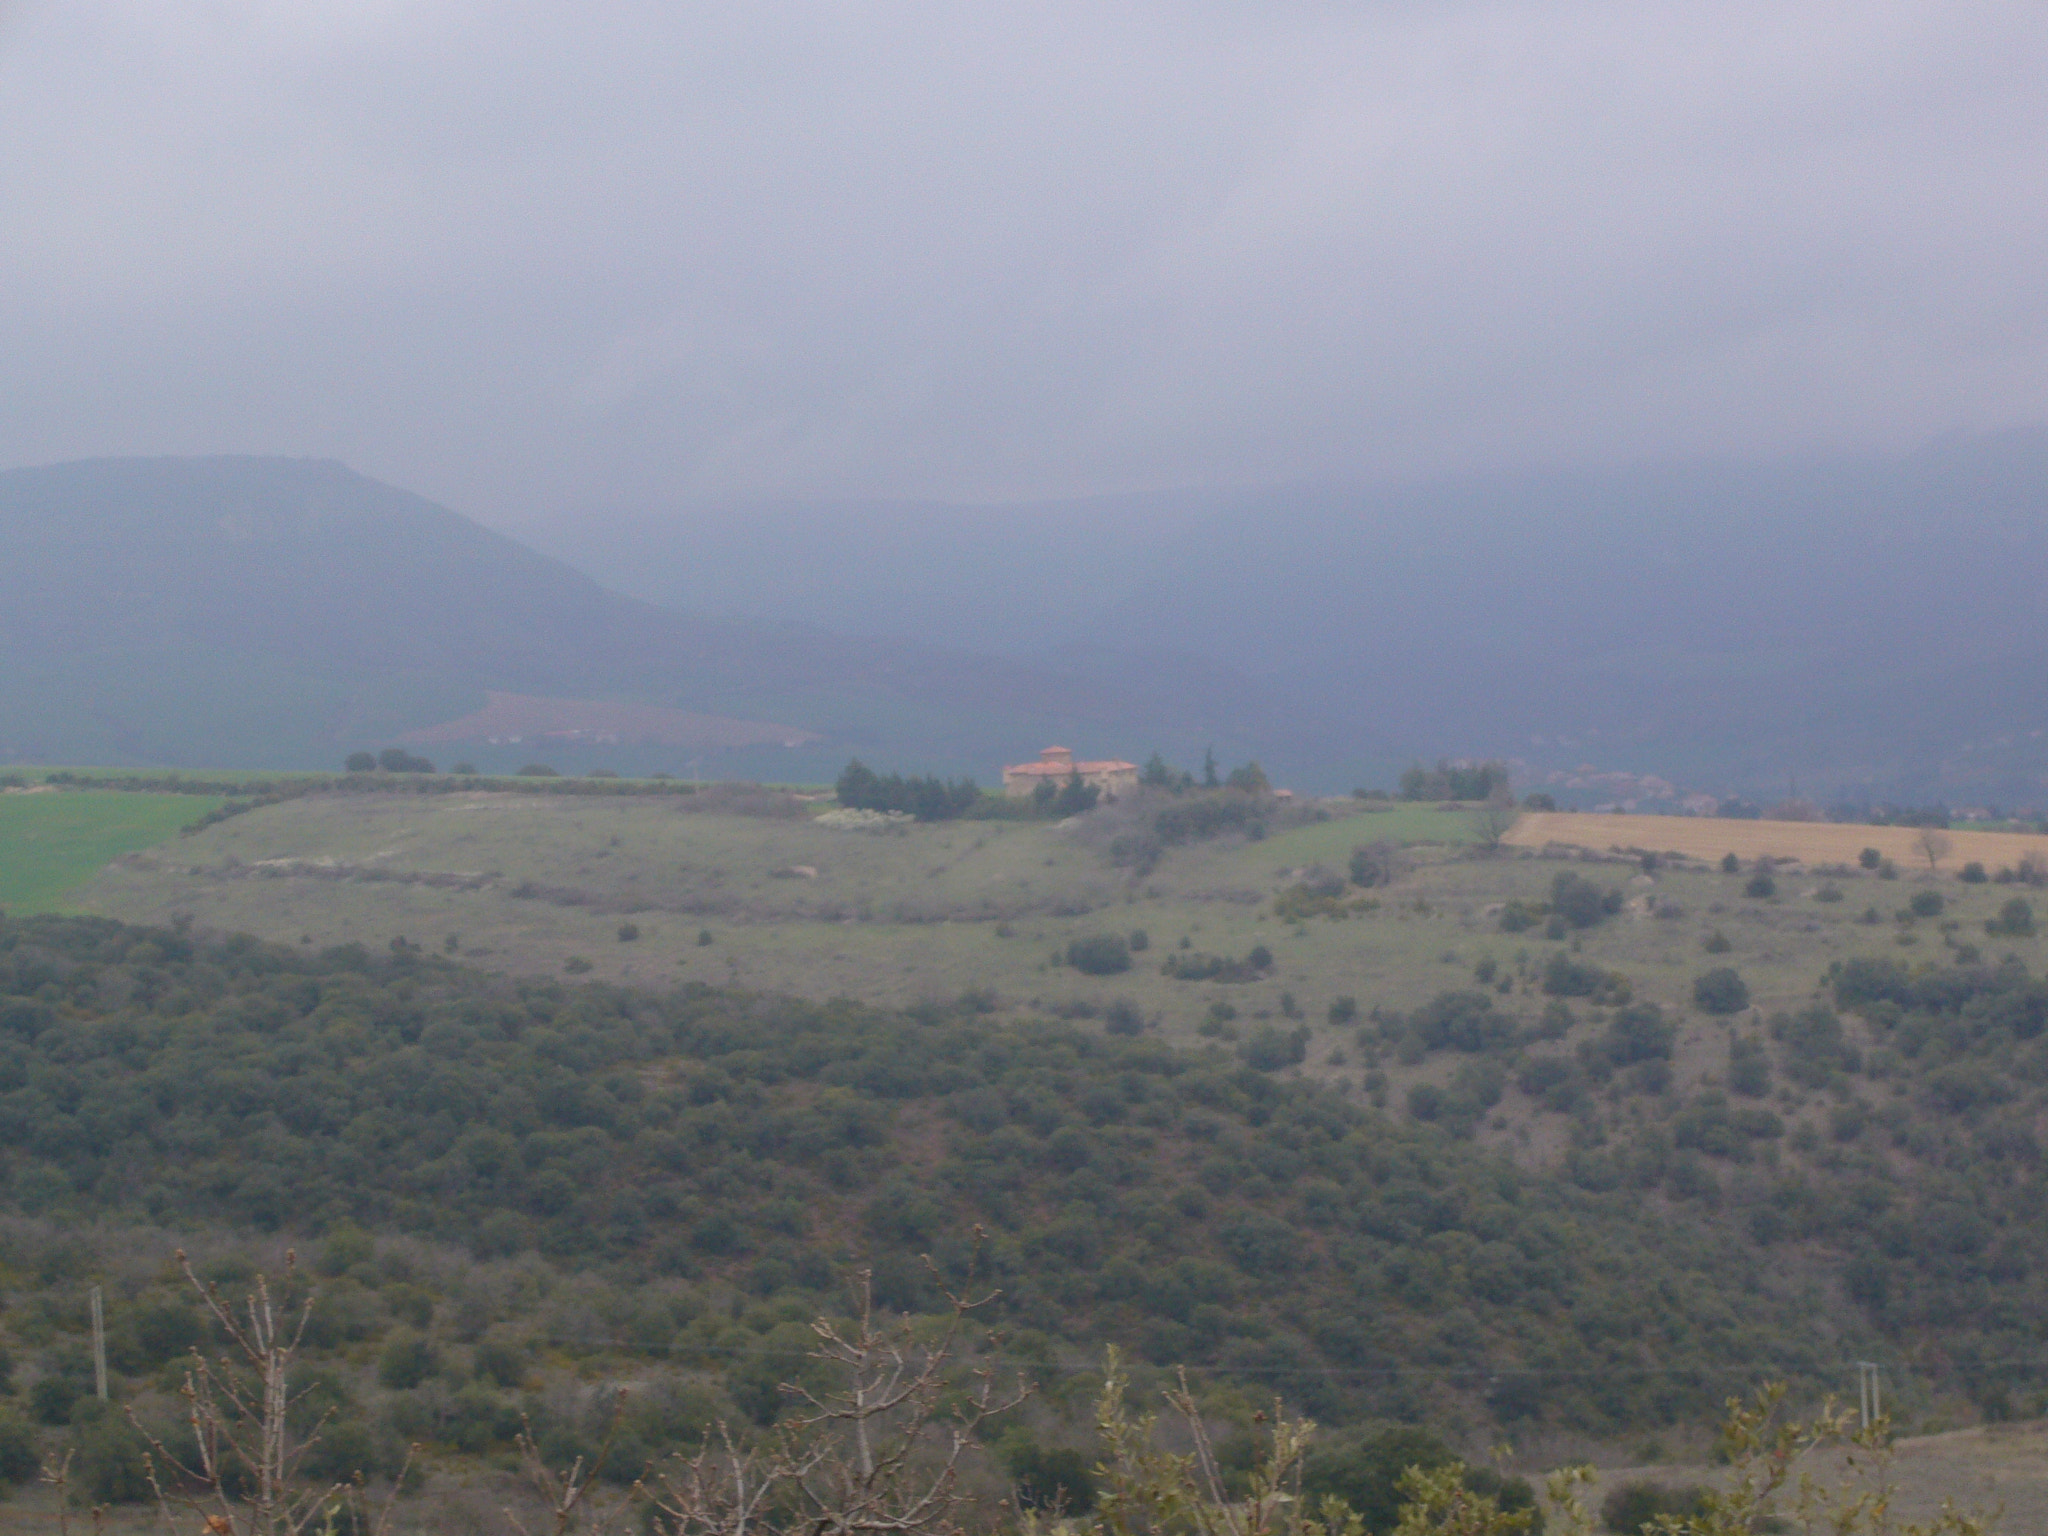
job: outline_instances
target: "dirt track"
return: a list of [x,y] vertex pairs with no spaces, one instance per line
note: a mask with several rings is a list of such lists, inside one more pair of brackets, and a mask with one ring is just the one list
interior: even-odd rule
[[[1731,852],[1746,862],[1761,855],[1810,864],[1854,864],[1862,848],[1873,847],[1896,862],[1903,873],[1929,868],[1919,829],[1816,822],[1773,822],[1673,816],[1644,816],[1533,812],[1523,814],[1503,840],[1514,847],[1538,848],[1555,843],[1601,850],[1674,852],[1711,861]],[[1952,874],[1971,861],[1981,862],[1989,872],[2013,866],[2030,853],[2048,862],[2048,836],[2018,833],[1953,830],[1941,834],[1950,844],[1935,864],[1939,873]]]

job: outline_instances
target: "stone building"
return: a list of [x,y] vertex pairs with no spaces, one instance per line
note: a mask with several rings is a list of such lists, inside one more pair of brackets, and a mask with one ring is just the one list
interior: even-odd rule
[[1071,749],[1061,746],[1045,748],[1037,762],[1005,766],[1002,771],[1004,792],[1008,797],[1030,797],[1040,783],[1049,783],[1058,790],[1077,772],[1084,784],[1099,789],[1106,798],[1135,790],[1140,770],[1135,764],[1120,760],[1076,761]]

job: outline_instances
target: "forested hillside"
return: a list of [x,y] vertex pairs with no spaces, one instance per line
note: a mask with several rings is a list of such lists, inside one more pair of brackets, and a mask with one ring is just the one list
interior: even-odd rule
[[[621,1355],[674,1371],[757,1417],[775,1413],[774,1376],[795,1358],[790,1324],[833,1302],[842,1265],[871,1261],[883,1303],[917,1310],[938,1300],[917,1255],[1001,1285],[1001,1322],[1018,1357],[1057,1374],[1115,1340],[1144,1360],[1277,1393],[1328,1422],[1379,1418],[1601,1430],[1703,1420],[1724,1395],[1766,1375],[1835,1387],[1846,1361],[1878,1352],[1910,1364],[1897,1389],[1909,1412],[1965,1397],[1993,1414],[2029,1405],[2043,1280],[2038,1114],[2047,990],[2009,971],[1850,967],[1834,980],[1841,1004],[1867,1010],[1887,1044],[1861,1060],[1806,1023],[1785,1069],[1835,1079],[1871,1072],[1910,1089],[1896,1109],[1849,1109],[1812,1173],[1753,1176],[1750,1143],[1692,1104],[1672,1141],[1647,1132],[1576,1158],[1566,1179],[1523,1174],[1437,1125],[1399,1121],[1240,1063],[1083,1027],[992,1024],[974,1004],[899,1013],[688,989],[673,996],[489,977],[409,950],[304,952],[88,920],[42,918],[0,926],[0,1110],[13,1268],[25,1289],[7,1317],[16,1362],[37,1378],[79,1371],[74,1279],[114,1274],[117,1365],[139,1391],[191,1333],[173,1287],[93,1232],[139,1231],[216,1252],[262,1255],[289,1237],[330,1256],[317,1342],[335,1351],[352,1423],[478,1449],[503,1440],[549,1362]],[[377,1263],[369,1234],[416,1235],[470,1254],[469,1268]]]

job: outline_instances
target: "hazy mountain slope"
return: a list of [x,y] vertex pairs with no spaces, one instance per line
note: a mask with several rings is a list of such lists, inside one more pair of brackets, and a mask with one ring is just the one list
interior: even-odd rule
[[1259,756],[1287,782],[1318,790],[1389,779],[1413,755],[1502,753],[1527,762],[1532,780],[1588,762],[1711,791],[1910,799],[2048,805],[2048,593],[2048,436],[2017,434],[1941,445],[1904,458],[1675,468],[1372,491],[1315,488],[1003,508],[767,507],[557,520],[547,546],[641,594],[636,599],[449,511],[326,462],[254,459],[96,461],[0,474],[0,757],[306,766],[482,710],[487,692],[629,702],[796,727],[821,738],[803,749],[590,753],[549,745],[558,762],[771,776],[826,777],[849,755],[979,776],[1055,737],[1099,753]]
[[676,518],[589,519],[555,536],[582,564],[629,579],[619,551],[634,529],[669,527],[668,556],[633,561],[636,591],[680,594],[702,608],[771,617],[800,613],[850,631],[920,635],[1020,654],[1068,646],[1097,657],[1147,650],[1230,662],[1322,726],[1331,769],[1413,754],[1504,752],[1548,769],[1579,764],[1666,774],[1704,788],[1781,794],[1792,774],[1809,790],[2048,801],[2037,729],[2048,727],[2048,614],[2038,573],[2048,564],[2048,435],[2019,433],[1938,444],[1909,456],[1546,475],[1395,489],[1284,488],[1227,496],[1150,496],[1023,508],[855,507],[704,508]]
[[[235,764],[327,764],[344,750],[480,711],[488,688],[529,695],[620,699],[805,727],[826,739],[813,750],[724,753],[700,769],[813,776],[834,771],[850,751],[982,774],[1058,732],[1123,751],[1139,750],[1150,722],[1178,723],[1172,703],[1120,679],[890,638],[848,639],[806,626],[685,616],[607,590],[579,572],[433,504],[324,461],[221,458],[95,461],[0,473],[0,757]],[[1227,699],[1194,725],[1231,735]]]

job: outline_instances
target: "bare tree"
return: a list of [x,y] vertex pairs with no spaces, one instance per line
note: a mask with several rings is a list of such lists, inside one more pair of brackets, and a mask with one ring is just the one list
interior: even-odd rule
[[1018,1407],[1031,1391],[1020,1379],[1004,1386],[987,1367],[975,1367],[962,1387],[951,1367],[972,1313],[996,1298],[993,1292],[974,1300],[946,1291],[951,1313],[934,1337],[923,1337],[914,1319],[884,1324],[874,1313],[870,1270],[854,1276],[855,1318],[845,1327],[822,1318],[811,1325],[817,1341],[809,1356],[837,1379],[830,1389],[783,1383],[794,1410],[775,1435],[759,1447],[742,1450],[722,1422],[703,1451],[644,1478],[639,1488],[653,1509],[653,1529],[667,1536],[951,1536],[962,1529],[961,1461],[989,1419]]
[[[567,1470],[559,1472],[548,1466],[529,1424],[523,1424],[516,1441],[523,1473],[544,1506],[551,1529],[560,1536],[588,1520],[584,1528],[595,1533],[624,1528],[629,1512],[626,1501],[618,1501],[604,1508],[591,1496],[610,1458],[623,1415],[627,1394],[622,1388],[615,1395],[604,1436],[596,1452],[588,1458],[578,1455]],[[528,1528],[512,1510],[504,1511],[510,1524],[524,1536],[528,1536]]]
[[[1100,1470],[1104,1485],[1094,1517],[1078,1527],[1081,1536],[1154,1536],[1163,1531],[1182,1531],[1194,1536],[1364,1536],[1363,1520],[1340,1502],[1326,1498],[1313,1507],[1302,1495],[1300,1474],[1316,1425],[1304,1419],[1290,1419],[1277,1402],[1272,1412],[1253,1415],[1262,1435],[1243,1489],[1230,1489],[1198,1404],[1183,1371],[1163,1397],[1190,1452],[1178,1455],[1161,1447],[1156,1414],[1134,1415],[1124,1403],[1129,1381],[1115,1349],[1107,1352],[1104,1389],[1097,1408],[1097,1432],[1104,1453]],[[1042,1536],[1036,1517],[1027,1519],[1027,1536]]]
[[40,1463],[38,1481],[53,1492],[55,1501],[59,1536],[69,1536],[70,1481],[69,1476],[70,1466],[75,1454],[74,1450],[66,1449],[60,1458],[53,1454],[45,1456]]
[[[302,1461],[318,1442],[328,1417],[324,1414],[305,1435],[292,1434],[291,1410],[301,1396],[291,1394],[290,1376],[314,1301],[309,1291],[292,1317],[285,1315],[261,1273],[239,1308],[196,1274],[182,1249],[175,1260],[231,1348],[213,1360],[196,1348],[181,1391],[193,1446],[190,1461],[173,1453],[129,1411],[129,1421],[147,1442],[146,1470],[166,1527],[176,1529],[172,1511],[181,1509],[198,1517],[199,1528],[213,1536],[297,1536],[333,1521],[353,1496],[359,1503],[363,1485],[305,1484],[298,1475]],[[288,1293],[296,1276],[296,1256],[288,1250],[285,1257],[285,1288]],[[381,1532],[389,1522],[391,1505],[370,1528]]]
[[1930,827],[1919,830],[1915,840],[1916,846],[1928,862],[1931,873],[1937,870],[1940,860],[1950,852],[1952,844],[1947,833],[1937,828]]

